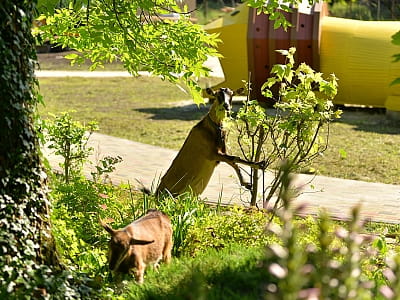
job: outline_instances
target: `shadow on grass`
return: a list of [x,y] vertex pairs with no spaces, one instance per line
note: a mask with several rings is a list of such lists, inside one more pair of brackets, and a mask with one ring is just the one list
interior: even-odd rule
[[189,121],[201,119],[208,111],[209,107],[204,105],[198,106],[194,104],[188,104],[190,105],[171,107],[149,108],[145,108],[133,109],[136,111],[152,115],[149,119],[158,120],[185,120]]
[[[191,259],[185,259],[179,262],[175,261],[171,264],[176,264],[165,274],[160,274],[157,280],[152,279],[149,285],[145,284],[139,291],[137,287],[132,287],[129,299],[145,299],[149,300],[162,299],[200,299],[215,300],[258,299],[262,298],[264,282],[268,282],[268,274],[265,268],[262,268],[260,262],[263,257],[263,251],[251,249],[243,249],[239,251],[237,249],[233,251],[225,250],[218,254],[207,255],[201,258]],[[164,282],[169,282],[167,287]]]
[[400,120],[394,120],[386,115],[386,110],[382,108],[366,108],[344,107],[338,107],[343,111],[342,116],[337,122],[348,124],[354,126],[355,130],[378,133],[381,134],[400,134]]
[[[342,117],[337,122],[353,125],[355,130],[378,133],[381,134],[400,134],[400,120],[393,120],[386,115],[386,110],[382,108],[367,108],[345,107],[339,107],[343,112]],[[152,115],[149,119],[158,120],[184,120],[188,121],[199,120],[208,112],[210,106],[203,106],[205,105],[198,106],[194,104],[187,104],[189,105],[170,107],[148,108],[144,108],[134,109],[136,111]]]
[[268,275],[261,267],[254,265],[250,263],[251,266],[242,265],[234,268],[228,267],[211,274],[207,274],[196,266],[176,285],[168,292],[164,291],[161,294],[159,290],[153,289],[142,295],[143,299],[153,300],[158,299],[190,299],[225,300],[261,299],[263,282],[265,282]]

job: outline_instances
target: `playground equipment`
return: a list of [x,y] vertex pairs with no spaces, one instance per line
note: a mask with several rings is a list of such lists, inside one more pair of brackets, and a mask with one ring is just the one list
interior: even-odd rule
[[285,31],[281,29],[273,30],[273,21],[269,21],[266,15],[257,15],[255,10],[249,7],[244,3],[236,8],[233,12],[206,25],[204,29],[211,33],[219,33],[222,41],[218,49],[223,56],[220,60],[225,77],[225,81],[216,86],[227,86],[234,90],[243,86],[243,80],[248,80],[250,75],[253,91],[252,97],[261,98],[260,88],[269,76],[271,67],[277,63],[283,63],[281,55],[274,50],[281,49],[287,49],[293,46],[297,48],[296,59],[297,63],[304,62],[326,75],[333,73],[339,78],[339,92],[334,100],[335,104],[359,105],[385,108],[390,111],[400,112],[400,85],[389,86],[395,78],[400,77],[400,63],[393,63],[393,55],[400,52],[400,48],[391,43],[391,36],[400,30],[400,22],[394,21],[365,21],[337,18],[327,16],[327,6],[319,2],[312,7],[302,6],[285,16],[294,26]]

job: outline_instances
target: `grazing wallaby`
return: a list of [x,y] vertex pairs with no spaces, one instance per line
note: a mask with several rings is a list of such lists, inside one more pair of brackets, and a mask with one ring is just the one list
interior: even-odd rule
[[226,154],[226,134],[222,127],[222,123],[231,109],[232,99],[234,92],[227,88],[221,88],[215,92],[210,89],[206,90],[208,94],[215,98],[207,115],[196,125],[191,130],[182,147],[173,161],[170,167],[162,178],[156,192],[157,195],[166,192],[175,196],[190,190],[196,195],[201,194],[206,187],[212,175],[215,168],[219,162],[225,162],[234,168],[241,184],[243,186],[249,189],[251,185],[244,181],[238,163],[247,165],[258,168],[260,167],[256,164],[248,162],[238,157]]
[[146,215],[133,222],[124,228],[117,230],[113,229],[101,220],[101,224],[104,228],[111,236],[109,244],[109,266],[110,270],[120,273],[129,273],[130,270],[134,270],[136,280],[140,283],[143,283],[144,273],[145,269],[148,264],[153,264],[158,268],[159,261],[164,260],[167,264],[171,259],[171,251],[173,246],[172,237],[173,232],[170,220],[168,216],[160,211],[151,209]]

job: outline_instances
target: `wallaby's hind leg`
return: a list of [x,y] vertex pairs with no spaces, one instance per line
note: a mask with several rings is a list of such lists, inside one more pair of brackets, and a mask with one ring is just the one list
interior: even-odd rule
[[166,243],[166,244],[163,251],[163,259],[165,263],[170,263],[171,259],[173,245],[172,238]]

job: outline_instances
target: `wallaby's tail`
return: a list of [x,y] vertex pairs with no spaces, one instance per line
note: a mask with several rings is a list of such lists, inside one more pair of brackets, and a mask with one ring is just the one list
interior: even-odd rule
[[151,195],[152,193],[150,189],[144,186],[144,184],[139,180],[135,178],[135,179],[140,186],[139,189],[140,191],[147,195]]

